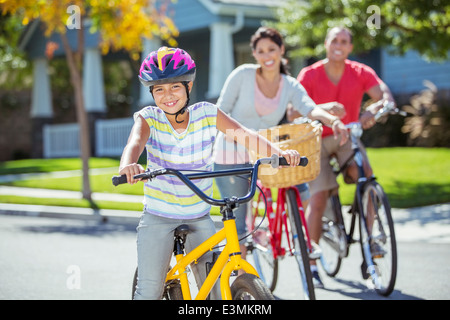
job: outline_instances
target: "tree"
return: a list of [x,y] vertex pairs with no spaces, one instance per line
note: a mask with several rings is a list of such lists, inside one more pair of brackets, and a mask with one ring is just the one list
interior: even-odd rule
[[[80,129],[80,147],[83,170],[83,183],[82,190],[83,198],[91,201],[91,189],[89,179],[89,166],[90,150],[89,129],[87,115],[84,105],[82,79],[82,66],[84,47],[84,21],[88,19],[91,23],[90,32],[99,32],[101,40],[100,46],[104,55],[110,50],[124,50],[130,53],[131,57],[136,60],[142,50],[142,37],[148,38],[159,37],[171,44],[176,43],[174,38],[179,34],[172,21],[166,14],[167,0],[158,1],[160,5],[157,10],[156,0],[61,0],[57,1],[37,0],[0,0],[0,8],[3,14],[15,17],[19,16],[22,20],[22,24],[27,25],[31,20],[39,19],[45,27],[45,36],[55,33],[60,35],[70,72],[71,82],[74,89],[74,94],[77,118]],[[78,43],[76,49],[70,46],[66,32],[68,28],[76,30],[78,34],[77,39]],[[51,57],[54,47],[50,42],[47,46],[47,55]]]
[[286,37],[286,44],[296,49],[292,51],[290,55],[302,57],[322,56],[324,52],[324,39],[328,29],[335,26],[344,26],[353,31],[354,53],[364,52],[374,48],[385,47],[393,54],[403,54],[409,50],[416,50],[427,60],[438,61],[447,60],[450,47],[450,2],[446,0],[394,0],[390,1],[380,0],[331,0],[327,1],[315,0],[302,1],[294,0],[289,0],[277,10],[278,21],[274,24]]

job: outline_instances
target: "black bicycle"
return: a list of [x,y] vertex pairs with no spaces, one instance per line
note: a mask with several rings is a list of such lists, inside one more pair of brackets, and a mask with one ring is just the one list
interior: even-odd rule
[[[342,259],[348,256],[350,245],[358,240],[354,238],[356,219],[359,218],[359,239],[363,260],[361,267],[361,271],[364,279],[370,279],[367,283],[381,295],[386,296],[390,295],[395,285],[397,270],[397,250],[395,233],[390,204],[383,189],[374,176],[366,179],[363,167],[363,156],[357,142],[362,135],[363,130],[359,121],[346,125],[350,130],[353,154],[339,169],[336,159],[332,159],[334,170],[337,175],[344,171],[347,165],[354,160],[358,168],[358,178],[353,203],[348,211],[351,215],[350,229],[348,233],[344,220],[340,198],[337,192],[329,198],[327,209],[322,219],[322,229],[321,242],[322,254],[320,260],[323,267],[328,276],[334,277],[339,271]],[[385,103],[375,116],[376,121],[388,113],[401,113],[393,103]]]

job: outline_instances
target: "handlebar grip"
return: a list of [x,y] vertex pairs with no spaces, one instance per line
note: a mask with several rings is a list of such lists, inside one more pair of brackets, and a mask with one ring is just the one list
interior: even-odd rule
[[127,183],[127,177],[126,175],[123,175],[119,176],[113,176],[112,178],[112,182],[114,186],[118,186],[116,185]]
[[[297,165],[305,167],[308,163],[308,161],[307,157],[301,157],[300,161],[301,162]],[[283,157],[279,157],[279,165],[288,165],[287,160]]]
[[309,161],[307,157],[301,157],[300,161],[299,166],[301,166],[305,167],[308,163]]

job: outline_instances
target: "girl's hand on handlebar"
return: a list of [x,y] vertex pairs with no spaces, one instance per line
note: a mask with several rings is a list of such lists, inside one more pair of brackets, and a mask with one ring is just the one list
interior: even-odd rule
[[287,162],[291,167],[295,167],[296,166],[300,163],[300,159],[301,157],[298,151],[296,150],[289,149],[287,150],[283,150],[280,155],[281,156],[285,158]]
[[133,163],[128,165],[124,166],[119,169],[119,173],[120,175],[124,175],[124,173],[127,177],[127,183],[131,184],[132,185],[142,180],[138,179],[134,179],[133,176],[145,172],[144,168],[141,165],[136,163]]

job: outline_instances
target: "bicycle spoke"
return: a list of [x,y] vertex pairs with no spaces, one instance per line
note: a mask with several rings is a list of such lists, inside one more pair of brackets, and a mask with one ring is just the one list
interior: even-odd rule
[[320,259],[321,264],[328,276],[334,277],[339,271],[342,258],[346,256],[347,250],[347,243],[345,231],[343,224],[343,220],[342,216],[340,203],[338,195],[333,195],[328,201],[326,211],[322,219],[322,230],[320,246],[321,246],[322,252]]

